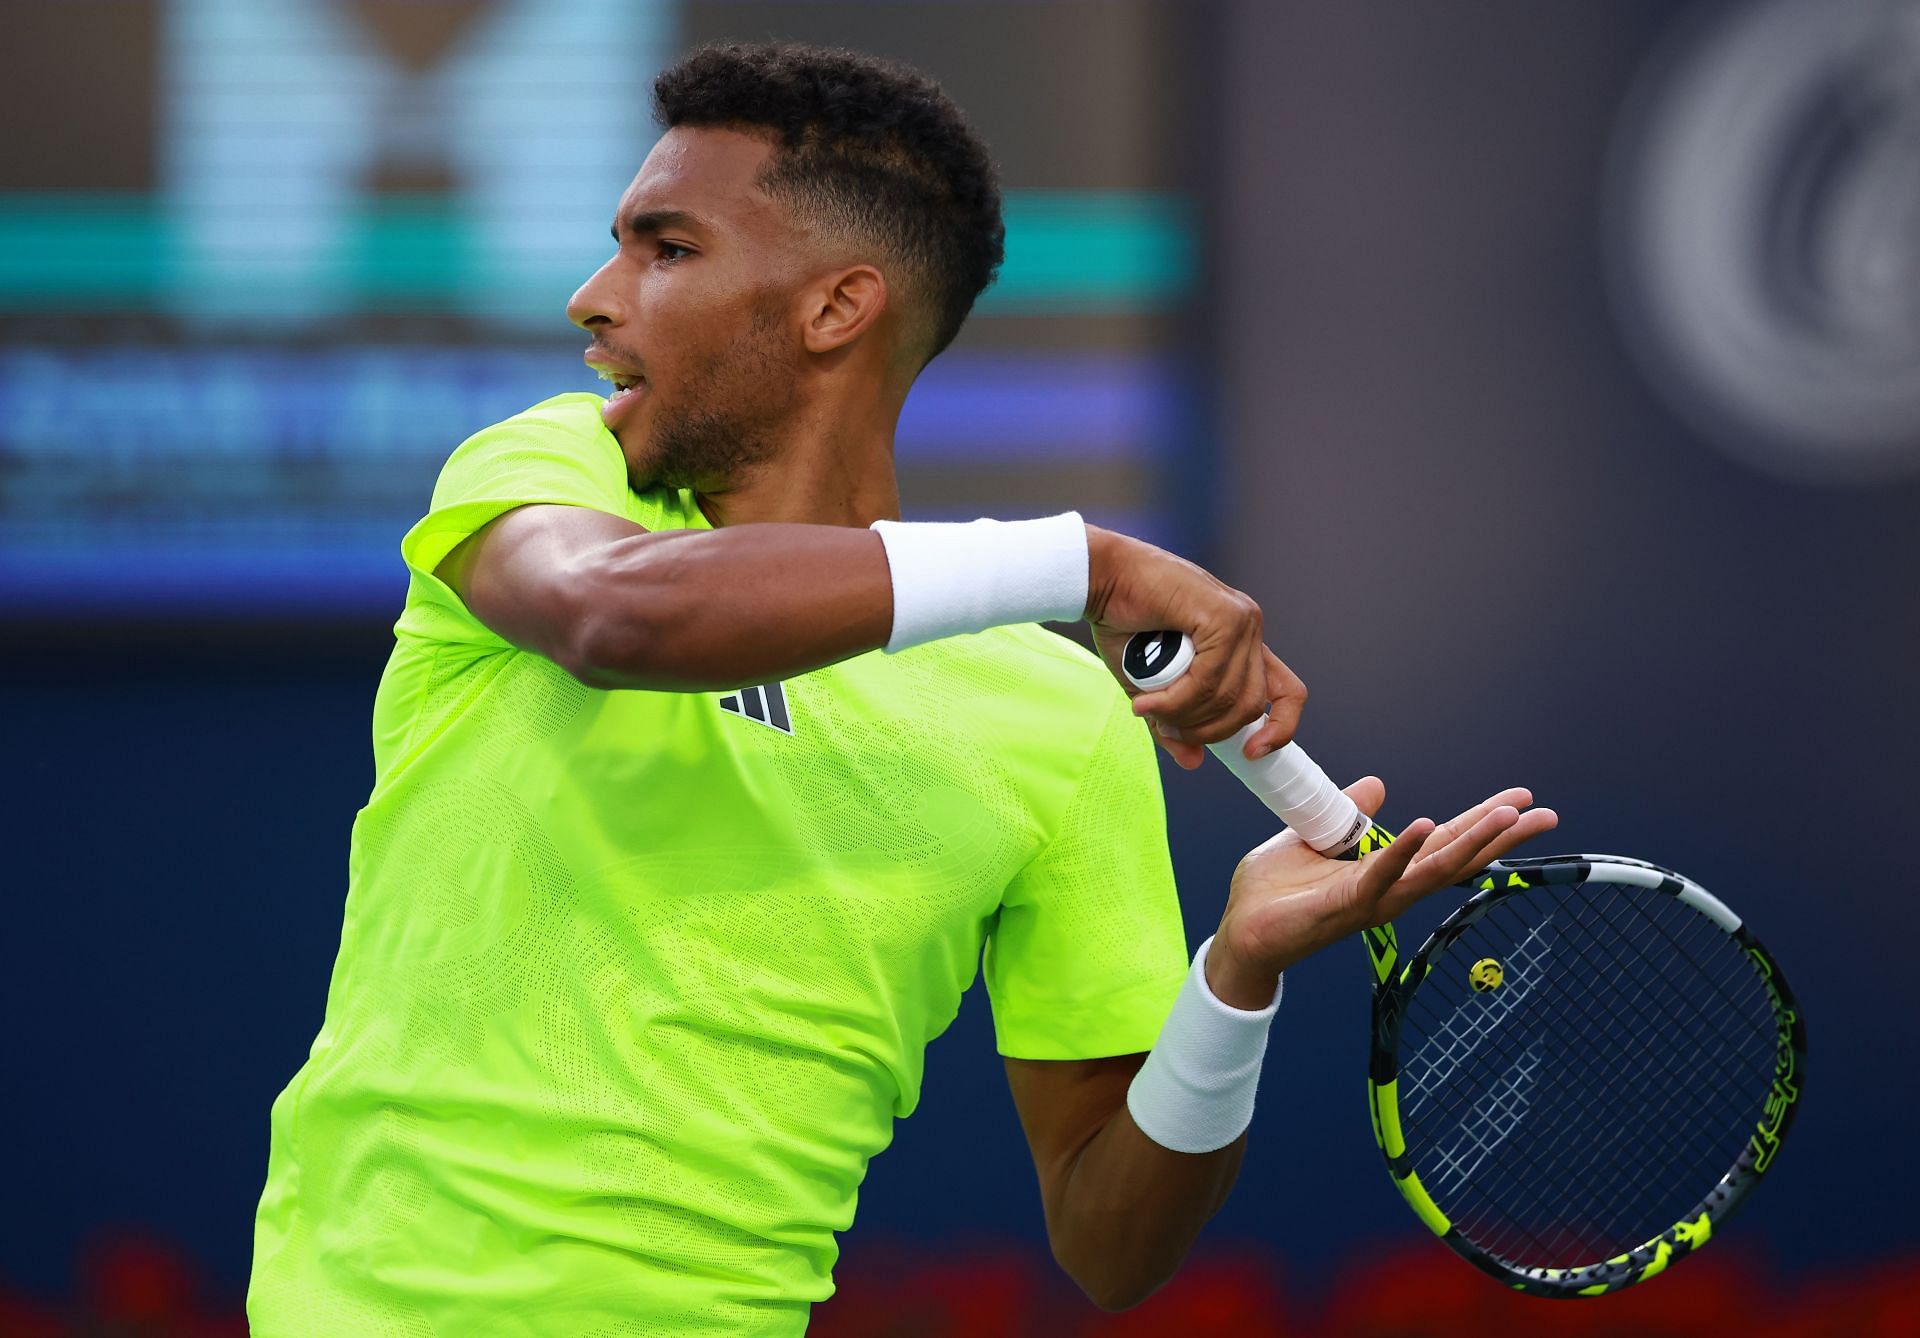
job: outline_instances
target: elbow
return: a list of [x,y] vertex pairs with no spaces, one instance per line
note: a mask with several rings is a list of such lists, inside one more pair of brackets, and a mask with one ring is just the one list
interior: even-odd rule
[[1097,1260],[1077,1258],[1056,1245],[1053,1252],[1056,1262],[1093,1305],[1110,1314],[1130,1310],[1146,1300],[1170,1279],[1173,1269],[1159,1275],[1149,1269],[1124,1265],[1120,1260],[1110,1257]]
[[1075,1282],[1093,1305],[1106,1313],[1119,1313],[1132,1309],[1146,1300],[1164,1284],[1164,1278],[1144,1283],[1135,1281],[1117,1284],[1113,1282],[1094,1284],[1075,1277]]
[[666,686],[660,654],[668,642],[661,630],[672,623],[672,581],[653,582],[642,568],[658,565],[650,556],[602,550],[587,555],[562,574],[567,610],[549,657],[586,687],[607,690]]
[[569,627],[553,656],[556,663],[584,686],[602,691],[640,686],[647,678],[645,654],[649,639],[643,630],[627,620],[617,621],[591,612]]
[[1089,1291],[1085,1293],[1095,1306],[1106,1313],[1120,1313],[1131,1309],[1143,1302],[1157,1287],[1134,1292],[1108,1293],[1097,1294]]

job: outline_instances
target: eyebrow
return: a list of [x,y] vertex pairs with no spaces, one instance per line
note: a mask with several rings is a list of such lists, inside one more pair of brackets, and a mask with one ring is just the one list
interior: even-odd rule
[[[706,227],[705,221],[695,214],[678,210],[655,210],[651,211],[638,211],[627,216],[624,221],[626,231],[633,235],[648,235],[671,229],[686,228],[702,229]],[[609,231],[617,244],[621,236],[621,223],[617,221]]]

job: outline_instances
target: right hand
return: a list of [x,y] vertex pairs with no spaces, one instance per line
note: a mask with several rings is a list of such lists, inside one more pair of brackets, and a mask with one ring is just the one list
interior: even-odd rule
[[[1248,740],[1246,756],[1257,759],[1291,740],[1307,696],[1305,685],[1262,641],[1262,613],[1254,601],[1189,561],[1131,537],[1088,525],[1090,576],[1086,614],[1099,652],[1133,700],[1134,714],[1148,717],[1158,742],[1183,768],[1194,769],[1205,759],[1204,745],[1228,738],[1265,712],[1269,721]],[[1133,633],[1171,629],[1188,633],[1194,644],[1194,663],[1179,680],[1163,688],[1144,693],[1130,685],[1120,667],[1120,653]]]

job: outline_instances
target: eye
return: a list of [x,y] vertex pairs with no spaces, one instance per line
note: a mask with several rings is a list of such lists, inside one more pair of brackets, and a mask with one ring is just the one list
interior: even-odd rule
[[689,248],[669,241],[662,241],[657,244],[658,259],[663,262],[672,263],[695,253]]

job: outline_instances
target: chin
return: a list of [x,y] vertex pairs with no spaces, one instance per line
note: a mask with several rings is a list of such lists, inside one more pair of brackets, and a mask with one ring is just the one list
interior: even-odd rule
[[633,434],[629,431],[615,431],[614,436],[625,460],[630,487],[636,492],[659,483],[660,462],[657,452],[652,450],[643,442],[637,444],[629,439]]

